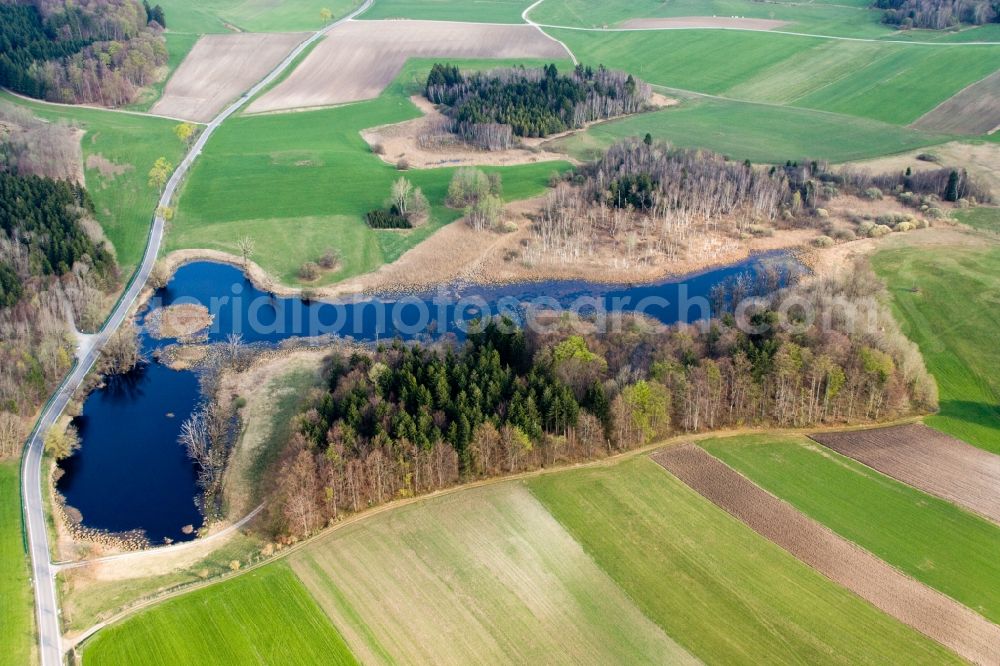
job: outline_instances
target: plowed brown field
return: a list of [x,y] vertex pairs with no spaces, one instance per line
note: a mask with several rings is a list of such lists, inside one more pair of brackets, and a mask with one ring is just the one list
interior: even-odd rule
[[198,122],[208,122],[230,102],[267,74],[297,45],[307,37],[307,33],[288,33],[266,34],[241,33],[237,34],[209,35],[201,37],[170,79],[160,100],[152,108],[150,112]]
[[664,450],[653,455],[653,459],[697,492],[824,575],[854,592],[888,614],[948,647],[964,658],[976,663],[995,663],[1000,652],[1000,628],[964,606],[936,591],[904,575],[867,551],[846,540],[759,487],[697,446],[688,444]]
[[921,424],[899,426],[870,430],[815,434],[810,437],[817,442],[909,485],[952,502],[1000,523],[1000,457],[980,449]]
[[916,120],[912,126],[921,129],[943,133],[979,135],[992,132],[1000,127],[1000,70],[980,81],[965,88]]
[[335,28],[284,81],[250,105],[248,111],[252,113],[332,105],[374,98],[396,77],[406,60],[412,57],[471,58],[569,58],[565,48],[531,25],[501,25],[402,20],[385,21],[351,21]]

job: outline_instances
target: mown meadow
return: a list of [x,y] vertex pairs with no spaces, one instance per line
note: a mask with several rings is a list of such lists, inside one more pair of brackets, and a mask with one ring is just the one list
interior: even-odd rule
[[465,0],[380,0],[360,16],[361,19],[373,20],[382,19],[408,19],[497,23],[522,23],[521,14],[535,0],[478,0],[472,3]]
[[232,32],[234,28],[241,31],[254,32],[291,32],[319,30],[325,24],[320,12],[324,8],[331,10],[333,20],[341,18],[361,4],[361,0],[285,0],[279,3],[268,0],[159,0],[159,4],[163,7],[169,31],[199,34]]
[[959,247],[913,247],[882,251],[873,256],[873,266],[881,278],[887,282],[892,298],[893,311],[907,336],[917,343],[928,367],[938,383],[940,411],[924,420],[927,424],[989,451],[1000,454],[1000,380],[994,370],[1000,366],[1000,348],[995,343],[1000,317],[1000,246],[984,237],[981,242]]
[[1000,527],[949,502],[923,493],[830,450],[802,436],[754,435],[756,436],[710,439],[698,443],[706,450],[766,490],[910,576],[950,596],[994,622],[1000,621],[1000,590],[991,582],[1000,578],[1000,564],[995,556],[1000,543]]

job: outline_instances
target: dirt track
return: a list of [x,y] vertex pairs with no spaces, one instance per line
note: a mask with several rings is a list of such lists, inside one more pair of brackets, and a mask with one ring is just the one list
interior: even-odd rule
[[375,98],[395,78],[408,58],[416,57],[481,58],[567,58],[568,54],[562,46],[533,26],[452,23],[431,21],[393,20],[389,21],[351,21],[331,30],[328,35],[284,81],[250,105],[248,112],[253,113],[333,105]]
[[899,426],[872,430],[814,434],[810,437],[821,444],[918,489],[945,499],[986,517],[1000,525],[1000,457],[972,446],[921,424]]
[[703,16],[692,16],[690,17],[658,18],[644,18],[630,19],[623,22],[616,27],[631,29],[678,29],[701,28],[725,28],[766,31],[776,29],[788,25],[789,21],[767,19],[751,18]]
[[973,663],[994,664],[1000,654],[1000,628],[964,606],[934,590],[902,574],[875,556],[839,536],[760,488],[697,446],[685,444],[653,454],[653,459],[692,488],[759,533],[832,580],[842,585],[890,615],[948,647]]
[[215,116],[226,104],[234,99],[269,72],[298,44],[309,36],[305,33],[241,34],[208,35],[201,37],[167,83],[163,96],[151,109],[151,113],[176,117],[198,122],[206,122]]

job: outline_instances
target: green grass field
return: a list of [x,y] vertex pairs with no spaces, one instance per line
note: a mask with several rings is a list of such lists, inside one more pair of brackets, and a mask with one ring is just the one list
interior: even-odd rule
[[196,34],[233,32],[228,24],[242,31],[255,32],[281,32],[314,31],[323,27],[324,23],[319,12],[325,7],[331,11],[335,20],[342,17],[361,4],[360,0],[283,0],[279,3],[272,0],[160,0],[159,3],[164,9],[169,31]]
[[781,103],[863,117],[898,124],[909,123],[968,85],[994,72],[1000,59],[1000,45],[972,46],[937,46],[835,41],[819,38],[758,32],[703,30],[616,33],[588,32],[554,29],[551,34],[566,43],[579,59],[630,71],[652,83],[740,99]]
[[953,211],[953,217],[962,223],[981,230],[996,233],[1000,233],[1000,207],[980,207]]
[[471,660],[482,663],[636,663],[656,659],[674,664],[691,659],[633,605],[632,601],[603,573],[521,483],[507,483],[472,489],[402,507],[342,529],[291,556],[290,564],[340,629],[355,654],[365,663],[459,663]]
[[994,622],[1000,621],[1000,588],[993,583],[1000,578],[1000,563],[996,556],[1000,543],[1000,527],[938,498],[925,494],[825,448],[802,436],[786,437],[770,435],[713,439],[699,442],[702,447],[762,487],[847,539],[859,545],[910,576],[952,597]]
[[767,541],[681,483],[649,459],[640,456],[610,468],[597,468],[546,475],[530,481],[531,490],[595,560],[649,616],[682,646],[707,663],[939,663],[957,660],[942,647],[885,615]]
[[285,564],[278,563],[170,600],[105,629],[84,645],[83,662],[90,664],[235,664],[258,663],[281,664],[352,664],[356,661],[338,633],[300,582]]
[[904,248],[878,252],[873,259],[874,270],[888,283],[894,312],[907,336],[917,343],[928,367],[938,383],[940,412],[926,419],[927,424],[994,453],[1000,453],[1000,378],[995,371],[1000,365],[1000,350],[995,341],[1000,320],[1000,246],[984,238],[980,243],[966,247]]
[[583,132],[554,141],[553,146],[579,159],[590,159],[619,139],[647,134],[679,146],[710,149],[740,160],[768,163],[784,163],[787,159],[798,160],[805,157],[840,162],[862,159],[907,151],[916,148],[943,142],[946,138],[881,122],[811,110],[708,98],[690,98],[679,106],[596,125]]
[[0,462],[0,633],[3,637],[0,653],[0,666],[20,666],[31,662],[35,640],[33,613],[33,598],[29,580],[28,563],[23,541],[18,460]]
[[360,18],[372,20],[381,19],[413,19],[497,23],[522,23],[521,14],[534,0],[378,0]]
[[[407,98],[415,82],[423,79],[431,64],[425,60],[411,63],[379,99],[329,109],[272,115],[244,116],[232,119],[218,130],[191,172],[178,202],[178,210],[165,244],[167,251],[185,248],[210,248],[236,253],[237,239],[248,234],[258,241],[254,260],[285,283],[296,283],[298,267],[305,261],[316,260],[327,247],[341,251],[342,267],[320,279],[324,284],[369,271],[393,260],[445,224],[458,218],[461,212],[443,207],[453,168],[414,170],[401,173],[372,153],[358,132],[364,128],[415,118],[419,113]],[[411,231],[376,231],[367,227],[362,215],[384,203],[392,182],[402,175],[422,189],[432,205],[431,221]],[[505,198],[509,201],[531,197],[544,191],[550,172],[568,167],[567,163],[547,162],[522,166],[484,169],[502,173]],[[462,66],[484,66],[483,61],[465,61]]]
[[530,14],[532,20],[544,24],[589,27],[613,26],[629,18],[667,18],[701,16],[739,17],[788,21],[779,30],[813,34],[872,38],[890,35],[894,31],[881,23],[881,12],[871,10],[868,2],[798,3],[771,2],[763,3],[750,0],[673,0],[666,2],[659,0],[609,0],[602,2],[587,0],[546,0]]
[[177,164],[185,152],[185,146],[172,132],[177,122],[154,117],[90,109],[66,107],[25,101],[0,90],[0,103],[10,103],[29,108],[36,116],[52,121],[63,121],[74,124],[86,132],[82,139],[84,160],[93,157],[102,158],[115,166],[116,173],[102,174],[99,168],[87,168],[85,172],[87,188],[95,203],[98,220],[115,248],[119,264],[125,276],[130,273],[142,256],[159,193],[148,185],[148,172],[158,157],[164,156],[173,164]]

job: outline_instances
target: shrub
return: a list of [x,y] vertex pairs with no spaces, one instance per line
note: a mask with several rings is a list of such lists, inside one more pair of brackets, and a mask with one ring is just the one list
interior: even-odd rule
[[892,228],[886,225],[882,224],[876,224],[869,232],[869,237],[874,238],[879,238],[886,235],[890,234],[892,232]]
[[865,220],[858,224],[858,233],[863,236],[870,236],[872,229],[876,226],[875,223],[867,220]]
[[907,221],[903,221],[895,225],[894,231],[899,232],[906,232],[911,231],[917,227],[914,223]]
[[311,281],[316,279],[319,277],[320,271],[319,266],[314,262],[309,261],[301,264],[298,274],[299,278],[304,281]]
[[847,228],[837,228],[832,233],[832,237],[837,241],[846,242],[855,240],[857,237],[856,233],[852,230]]
[[366,213],[366,221],[369,226],[374,229],[408,229],[413,227],[407,218],[397,213],[394,209],[390,210],[382,209],[375,209]]
[[917,160],[935,163],[939,162],[939,157],[932,153],[921,153],[916,156]]
[[332,248],[328,248],[320,258],[318,264],[324,269],[329,270],[334,268],[339,262],[339,256],[338,251]]
[[883,195],[882,191],[876,187],[871,187],[864,190],[863,194],[865,198],[872,200],[878,200],[882,199]]
[[381,144],[377,143],[371,145],[371,152],[378,155],[383,155],[385,152],[385,147]]
[[397,171],[405,171],[409,169],[410,165],[407,159],[402,158],[397,161],[396,166]]
[[935,207],[930,207],[925,211],[925,215],[932,220],[941,219],[945,217],[945,215],[942,209]]
[[812,242],[815,247],[822,248],[826,248],[830,247],[834,245],[834,241],[831,237],[824,235],[814,238]]
[[817,216],[822,219],[825,219],[829,217],[829,214],[827,210],[823,208],[817,208],[815,211]]

